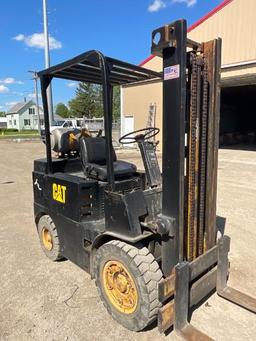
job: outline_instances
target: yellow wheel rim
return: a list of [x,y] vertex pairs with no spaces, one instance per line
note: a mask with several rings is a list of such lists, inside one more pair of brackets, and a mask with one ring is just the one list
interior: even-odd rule
[[51,251],[53,247],[53,241],[52,236],[50,232],[47,228],[44,227],[42,230],[41,234],[42,236],[42,241],[44,246],[46,250]]
[[126,314],[130,314],[135,311],[138,303],[138,294],[136,286],[133,278],[129,272],[126,268],[121,262],[117,261],[108,261],[103,268],[103,284],[105,292],[109,300],[114,307],[119,311]]

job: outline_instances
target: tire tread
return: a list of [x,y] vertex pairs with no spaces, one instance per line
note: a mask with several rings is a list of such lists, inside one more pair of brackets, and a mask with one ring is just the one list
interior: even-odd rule
[[[137,247],[122,241],[115,240],[111,240],[99,248],[100,249],[96,253],[94,265],[97,266],[97,264],[104,253],[103,248],[109,248],[114,255],[116,248],[120,249],[124,254],[130,258],[130,263],[134,263],[138,270],[139,274],[134,277],[143,281],[144,283],[144,288],[142,291],[142,302],[148,302],[148,306],[142,307],[146,312],[137,322],[132,328],[130,326],[124,325],[129,329],[138,331],[143,329],[152,323],[156,318],[158,311],[158,309],[162,306],[158,298],[158,284],[163,276],[158,264],[154,257],[145,246],[140,245]],[[100,283],[99,285],[96,275],[96,282],[99,294],[104,305],[110,314],[115,318],[109,306],[105,301],[100,289]],[[99,252],[101,249],[103,253]],[[95,274],[97,271],[95,268]],[[118,321],[121,323],[123,321]]]
[[[61,249],[57,229],[53,221],[49,215],[43,215],[39,220],[38,225],[37,225],[39,237],[41,245],[42,248],[47,257],[49,258],[53,261],[57,261],[63,259],[63,257],[61,254]],[[43,245],[41,238],[41,230],[43,227],[47,227],[51,233],[53,237],[53,249],[50,251],[46,250]]]

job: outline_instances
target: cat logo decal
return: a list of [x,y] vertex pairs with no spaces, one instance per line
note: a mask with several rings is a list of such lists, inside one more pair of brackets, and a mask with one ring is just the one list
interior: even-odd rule
[[52,188],[53,194],[53,198],[54,200],[59,202],[65,204],[66,200],[66,186],[54,183],[53,184]]

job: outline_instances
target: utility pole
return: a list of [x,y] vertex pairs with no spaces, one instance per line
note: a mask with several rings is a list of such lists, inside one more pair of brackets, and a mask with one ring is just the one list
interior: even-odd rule
[[40,115],[39,104],[38,87],[38,77],[36,72],[34,71],[28,71],[33,74],[33,78],[32,78],[34,81],[34,88],[36,104],[36,113],[38,120],[38,130],[40,137],[41,135],[41,130]]
[[[47,3],[47,0],[43,0],[43,12],[44,32],[44,41],[45,61],[45,67],[48,68],[50,67],[50,61],[49,44],[48,25]],[[50,122],[54,121],[53,107],[52,94],[52,89],[51,84],[50,84],[47,89],[47,94],[48,106]]]

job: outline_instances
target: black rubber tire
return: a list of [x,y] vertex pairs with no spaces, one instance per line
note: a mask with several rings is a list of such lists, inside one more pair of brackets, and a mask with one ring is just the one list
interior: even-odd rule
[[[37,225],[38,233],[40,241],[41,246],[43,250],[47,257],[53,261],[57,261],[62,259],[61,252],[60,244],[56,227],[54,223],[49,215],[43,215],[40,219]],[[47,250],[44,246],[42,239],[42,232],[43,228],[47,228],[47,230],[51,233],[53,244],[53,246],[51,250]]]
[[[137,247],[118,240],[112,240],[99,248],[95,254],[94,265],[96,284],[102,301],[109,313],[115,320],[128,329],[134,331],[138,331],[142,330],[153,322],[156,318],[158,311],[161,306],[158,297],[158,284],[162,277],[162,273],[156,260],[146,247]],[[136,310],[130,314],[126,314],[118,311],[109,301],[102,284],[101,275],[105,263],[111,260],[117,260],[125,266],[132,276],[136,286],[138,294],[138,302]]]

